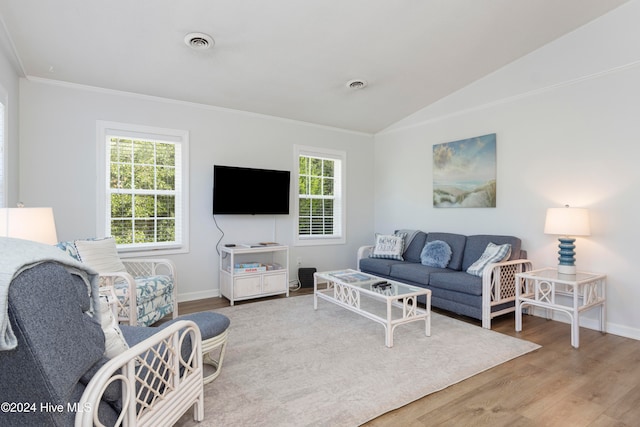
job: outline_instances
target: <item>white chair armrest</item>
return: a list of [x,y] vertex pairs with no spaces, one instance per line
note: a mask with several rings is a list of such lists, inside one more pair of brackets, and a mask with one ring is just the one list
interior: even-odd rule
[[[204,417],[203,391],[202,341],[199,329],[194,322],[181,320],[176,322],[110,360],[97,372],[87,386],[78,404],[79,411],[76,416],[75,427],[85,427],[103,424],[98,419],[98,408],[107,386],[116,381],[122,384],[122,408],[117,425],[142,426],[173,425],[190,408],[195,404],[194,419],[201,422]],[[191,352],[185,360],[182,356],[181,350],[188,335],[192,344]],[[154,396],[149,400],[148,391]],[[135,387],[142,383],[145,387]],[[139,396],[140,389],[144,394]]]
[[483,287],[482,294],[482,328],[490,329],[492,317],[514,311],[514,307],[501,310],[496,312],[492,312],[492,307],[504,303],[515,301],[516,292],[515,287],[515,274],[531,270],[533,267],[531,260],[521,259],[503,262],[488,264],[483,271],[482,282]]
[[135,311],[137,306],[137,294],[136,283],[132,275],[126,272],[112,272],[108,273],[102,273],[99,275],[100,283],[100,287],[113,287],[118,279],[126,281],[128,289],[127,296],[128,298],[123,301],[117,300],[118,322],[125,321],[133,326],[137,325],[137,312]]
[[359,266],[360,260],[364,258],[368,258],[371,254],[373,250],[374,246],[372,245],[365,245],[367,246],[362,246],[358,248],[357,255],[357,259],[356,266],[358,270],[360,270]]

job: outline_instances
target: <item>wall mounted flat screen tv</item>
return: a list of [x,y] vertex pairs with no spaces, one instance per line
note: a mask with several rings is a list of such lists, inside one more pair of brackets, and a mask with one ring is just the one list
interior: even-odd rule
[[290,171],[247,168],[230,166],[214,165],[213,188],[213,214],[247,214],[251,215],[266,214],[289,214],[290,176]]

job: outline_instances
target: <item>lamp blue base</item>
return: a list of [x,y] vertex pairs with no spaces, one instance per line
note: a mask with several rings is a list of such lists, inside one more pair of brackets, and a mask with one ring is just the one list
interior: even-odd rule
[[575,257],[575,247],[574,243],[576,238],[562,237],[558,238],[559,242],[559,249],[558,254],[560,255],[558,259],[559,263],[558,268],[558,273],[563,274],[576,274]]

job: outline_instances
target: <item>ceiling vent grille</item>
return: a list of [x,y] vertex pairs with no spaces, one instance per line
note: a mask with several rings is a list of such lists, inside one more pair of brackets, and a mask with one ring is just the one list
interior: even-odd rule
[[202,33],[190,33],[185,36],[184,40],[187,45],[188,46],[196,50],[206,50],[214,45],[214,41],[212,37],[206,34]]
[[367,86],[368,83],[364,80],[358,79],[354,79],[356,80],[351,80],[346,83],[346,86],[351,89],[357,90],[362,89]]

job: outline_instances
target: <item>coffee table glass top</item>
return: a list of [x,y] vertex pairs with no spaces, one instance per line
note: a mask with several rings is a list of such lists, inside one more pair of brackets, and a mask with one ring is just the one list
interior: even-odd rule
[[348,269],[343,270],[321,273],[326,279],[333,279],[351,286],[360,288],[365,291],[389,296],[393,295],[395,296],[408,294],[412,294],[423,289],[421,288],[390,280],[364,273],[354,270]]

